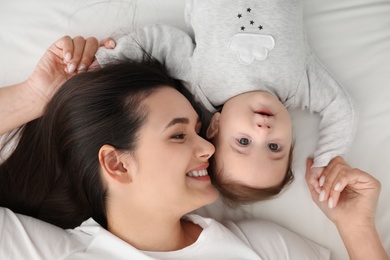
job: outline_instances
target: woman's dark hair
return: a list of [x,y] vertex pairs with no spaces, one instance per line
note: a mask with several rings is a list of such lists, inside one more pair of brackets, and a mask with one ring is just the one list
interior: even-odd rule
[[73,228],[91,216],[105,228],[107,227],[106,210],[107,191],[100,173],[100,166],[98,158],[99,149],[106,143],[120,150],[132,152],[136,149],[139,131],[147,116],[147,109],[141,104],[144,99],[163,86],[173,87],[181,92],[194,104],[190,96],[180,83],[170,77],[163,66],[149,57],[142,62],[126,61],[116,62],[101,69],[76,75],[67,81],[54,96],[47,106],[43,116],[27,124],[20,129],[20,139],[15,150],[0,166],[0,205],[9,208],[15,212],[32,216],[64,228]]

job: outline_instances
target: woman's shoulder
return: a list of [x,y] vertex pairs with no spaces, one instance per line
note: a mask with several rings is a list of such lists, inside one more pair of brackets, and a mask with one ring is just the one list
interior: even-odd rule
[[0,259],[59,259],[69,255],[79,250],[82,250],[84,246],[79,240],[74,238],[68,231],[53,225],[25,215],[17,214],[6,208],[0,207]]
[[222,222],[225,226],[243,240],[252,246],[253,250],[256,251],[259,256],[266,259],[268,258],[275,259],[330,259],[330,251],[326,248],[316,243],[301,235],[270,221],[258,219],[247,219],[235,222],[229,221]]
[[233,222],[229,220],[220,222],[213,219],[194,214],[184,216],[188,219],[201,226],[204,230],[203,235],[214,242],[208,241],[207,244],[213,244],[218,239],[224,238],[231,242],[234,241],[236,245],[240,244],[245,245],[256,253],[262,259],[330,259],[330,251],[326,248],[312,241],[301,235],[270,221],[258,219],[247,219]]
[[229,233],[231,233],[231,230],[223,224],[212,218],[206,217],[196,214],[188,214],[183,217],[183,218],[196,224],[202,227],[204,232],[202,233],[209,232]]
[[17,214],[6,208],[0,207],[0,259],[85,259],[125,259],[125,255],[137,256],[144,256],[139,251],[110,233],[91,218],[85,221],[78,227],[66,230],[50,224],[28,216]]

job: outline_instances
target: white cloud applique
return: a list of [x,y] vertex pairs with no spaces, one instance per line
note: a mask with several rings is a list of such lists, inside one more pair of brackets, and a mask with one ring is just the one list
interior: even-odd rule
[[275,45],[275,42],[273,37],[269,35],[263,35],[248,33],[238,33],[233,36],[229,42],[228,47],[231,52],[236,53],[237,57],[241,64],[249,65],[255,60],[262,60],[267,59],[268,51],[273,49]]

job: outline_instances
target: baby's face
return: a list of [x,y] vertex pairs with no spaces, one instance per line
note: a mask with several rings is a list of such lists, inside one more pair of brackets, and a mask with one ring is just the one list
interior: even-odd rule
[[237,181],[245,185],[255,188],[265,188],[277,185],[281,182],[286,173],[292,144],[292,128],[291,119],[289,114],[285,107],[276,97],[269,93],[260,91],[254,91],[245,93],[234,97],[225,103],[221,112],[214,115],[210,127],[215,129],[209,129],[208,133],[213,133],[209,137],[214,136],[214,144],[216,147],[215,159],[217,169],[222,167],[224,173],[229,176],[222,176],[232,181]]

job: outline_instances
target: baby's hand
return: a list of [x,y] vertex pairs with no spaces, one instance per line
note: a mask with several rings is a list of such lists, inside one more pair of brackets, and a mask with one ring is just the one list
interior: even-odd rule
[[317,193],[321,193],[320,192],[325,180],[323,176],[321,178],[321,175],[324,169],[324,167],[315,167],[310,169],[309,183],[313,186]]
[[[105,47],[107,49],[114,49],[116,45],[116,43],[113,38],[109,37],[104,39],[103,39],[99,42],[99,46],[101,47]],[[100,65],[97,59],[95,59],[91,65],[90,67],[93,69],[96,68],[100,68]]]
[[104,46],[107,49],[114,49],[116,45],[116,44],[115,40],[111,37],[107,37],[109,38],[102,39],[99,43],[100,46]]

